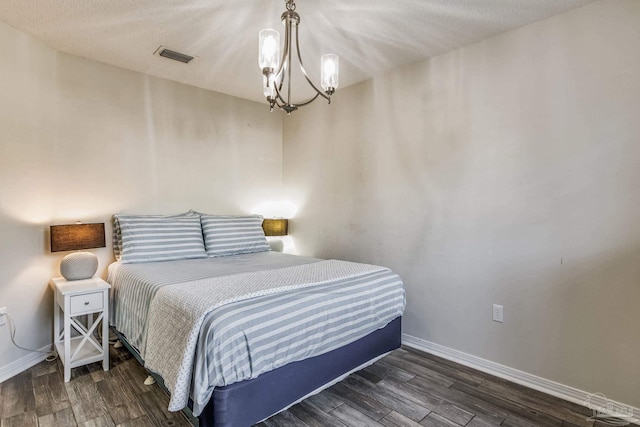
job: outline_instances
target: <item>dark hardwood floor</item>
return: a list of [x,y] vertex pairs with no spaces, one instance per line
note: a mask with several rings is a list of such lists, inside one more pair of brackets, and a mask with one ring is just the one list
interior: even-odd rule
[[[260,427],[285,426],[466,426],[470,427],[501,426],[524,427],[529,426],[595,426],[588,419],[592,412],[584,407],[552,397],[419,351],[404,347],[328,389],[259,424]],[[64,384],[60,362],[44,362],[0,384],[0,427],[17,426],[190,426],[182,413],[167,412],[168,398],[157,385],[149,386],[142,385],[147,373],[126,350],[111,348],[111,371],[104,372],[99,363],[73,369],[71,382]]]

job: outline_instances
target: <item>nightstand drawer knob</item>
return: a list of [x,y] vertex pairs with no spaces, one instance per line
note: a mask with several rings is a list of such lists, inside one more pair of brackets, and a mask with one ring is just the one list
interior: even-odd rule
[[84,302],[84,304],[85,306],[91,304],[89,303],[91,302],[88,301]]

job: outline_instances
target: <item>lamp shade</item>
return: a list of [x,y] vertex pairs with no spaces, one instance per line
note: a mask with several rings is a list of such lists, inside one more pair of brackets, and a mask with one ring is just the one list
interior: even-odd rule
[[92,223],[90,224],[82,224],[56,225],[50,226],[51,246],[51,252],[70,251],[95,248],[105,247],[105,232],[104,223]]
[[284,236],[288,234],[288,219],[280,218],[275,219],[264,219],[262,226],[266,237],[267,236]]

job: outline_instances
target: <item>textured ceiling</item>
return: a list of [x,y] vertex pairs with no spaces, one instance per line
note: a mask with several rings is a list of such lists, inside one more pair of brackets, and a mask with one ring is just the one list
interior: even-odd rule
[[[257,41],[259,29],[274,28],[281,32],[280,14],[286,9],[282,0],[0,0],[0,20],[31,34],[56,50],[156,76],[252,100],[262,101],[261,74],[257,64]],[[337,53],[340,57],[340,87],[345,87],[381,74],[393,68],[414,62],[479,41],[496,34],[532,23],[589,3],[594,0],[298,0],[296,10],[301,16],[300,33],[301,51],[310,77],[319,83],[319,56],[324,53]],[[198,57],[187,65],[163,58],[152,54],[161,46]],[[294,94],[305,95],[303,86],[294,85]]]

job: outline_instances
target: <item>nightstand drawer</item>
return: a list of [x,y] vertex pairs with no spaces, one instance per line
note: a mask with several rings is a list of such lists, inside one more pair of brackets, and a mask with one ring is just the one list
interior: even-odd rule
[[70,298],[70,314],[73,315],[76,313],[84,312],[92,310],[94,311],[98,311],[103,309],[103,292],[94,292],[94,293],[72,296]]

